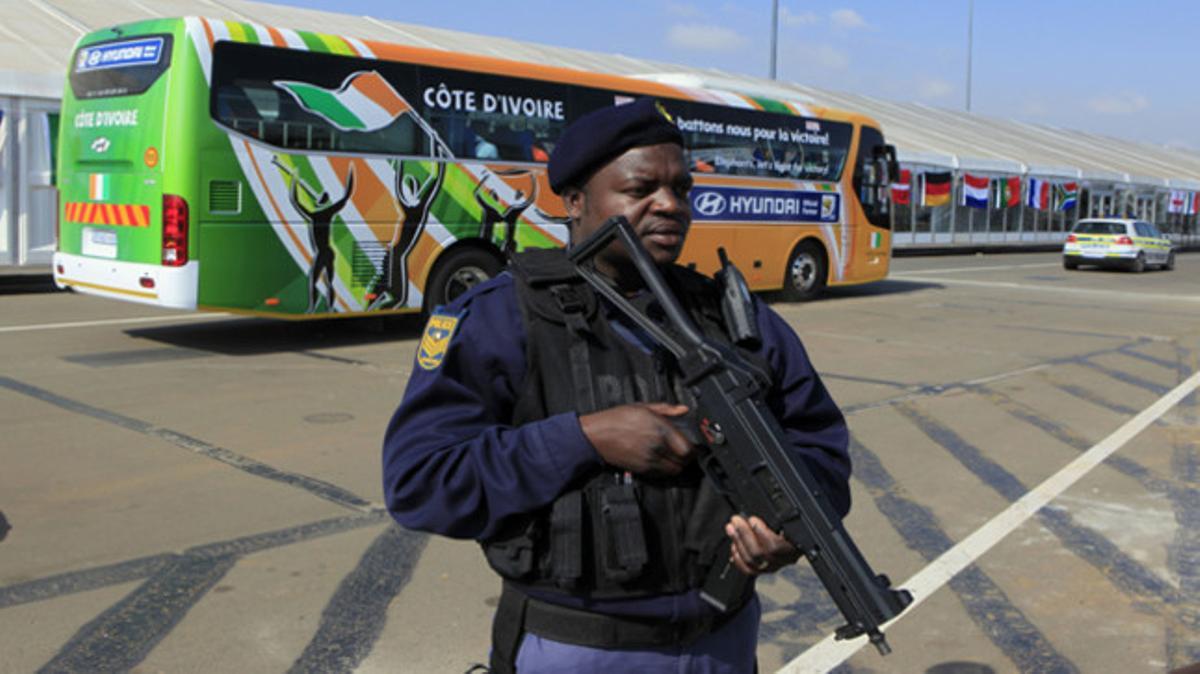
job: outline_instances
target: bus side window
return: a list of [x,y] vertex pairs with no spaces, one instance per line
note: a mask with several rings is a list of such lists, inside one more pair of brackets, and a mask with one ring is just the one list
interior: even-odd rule
[[221,122],[236,130],[256,138],[261,138],[261,117],[247,95],[243,87],[228,85],[220,88],[217,92],[217,115]]
[[543,162],[548,160],[550,150],[567,123],[568,98],[572,88],[565,84],[424,66],[419,69],[419,96],[413,100],[419,116],[433,133],[426,155],[436,153],[439,144],[455,157],[485,161]]
[[693,171],[727,175],[829,181],[840,179],[852,132],[848,124],[765,111],[739,109],[703,103],[668,100],[663,104],[675,118],[685,138]]

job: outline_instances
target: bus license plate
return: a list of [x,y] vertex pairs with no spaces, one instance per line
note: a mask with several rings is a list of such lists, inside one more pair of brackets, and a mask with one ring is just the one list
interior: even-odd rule
[[113,259],[117,258],[117,235],[115,231],[93,228],[83,228],[82,251],[83,255]]

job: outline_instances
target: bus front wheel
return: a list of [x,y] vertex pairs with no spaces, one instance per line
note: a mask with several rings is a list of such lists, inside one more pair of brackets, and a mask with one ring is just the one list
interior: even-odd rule
[[426,286],[425,309],[428,312],[451,302],[471,288],[497,275],[503,268],[503,262],[490,252],[475,248],[461,248],[447,254],[438,264],[430,276]]
[[822,246],[814,241],[806,241],[800,243],[793,252],[786,270],[782,294],[785,299],[791,301],[806,301],[814,299],[820,295],[826,284],[828,269],[826,254]]

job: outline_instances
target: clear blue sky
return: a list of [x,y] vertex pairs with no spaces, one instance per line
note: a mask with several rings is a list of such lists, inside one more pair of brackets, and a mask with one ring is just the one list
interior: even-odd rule
[[[1066,2],[1062,0],[975,0],[972,112],[1200,150],[1200,3],[1193,0],[1107,0]],[[294,5],[490,35],[764,76],[768,73],[771,0],[661,0],[589,2],[566,0],[442,0],[415,2],[376,0],[269,0],[275,4]],[[965,108],[968,0],[919,0],[904,2],[842,0],[835,2],[781,0],[778,78],[819,87],[961,110]]]

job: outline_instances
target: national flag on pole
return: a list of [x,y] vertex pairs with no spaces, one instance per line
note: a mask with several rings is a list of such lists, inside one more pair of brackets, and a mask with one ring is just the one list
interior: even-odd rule
[[1030,178],[1028,182],[1028,189],[1025,202],[1028,207],[1041,210],[1045,210],[1049,208],[1049,199],[1050,185],[1048,181],[1035,178]]
[[1078,195],[1078,184],[1074,182],[1058,183],[1054,186],[1055,196],[1055,210],[1062,211],[1067,211],[1076,207]]
[[1181,212],[1186,215],[1193,215],[1197,214],[1198,206],[1197,202],[1200,201],[1195,192],[1186,192],[1186,196],[1184,202],[1184,210]]
[[962,205],[973,208],[984,208],[988,207],[990,182],[989,178],[976,176],[967,173],[963,173],[963,180]]
[[288,93],[306,110],[326,120],[340,130],[370,132],[386,127],[401,115],[412,110],[408,102],[376,71],[359,71],[348,76],[337,90],[327,89],[308,83],[292,81],[274,80],[274,84]]
[[1000,178],[993,181],[995,188],[995,208],[999,209],[1017,206],[1021,205],[1021,180],[1019,176],[1011,176],[1013,177]]
[[924,187],[922,197],[922,205],[929,207],[944,205],[950,203],[951,183],[952,174],[948,172],[941,172],[937,173],[927,173],[923,174]]
[[1187,213],[1187,197],[1189,193],[1181,190],[1172,190],[1169,195],[1167,210],[1168,213]]
[[908,169],[901,169],[898,182],[891,183],[891,197],[893,205],[908,205],[911,201],[911,171]]
[[109,176],[105,174],[98,174],[94,173],[89,175],[89,199],[93,201],[102,201],[108,198],[109,187],[110,183]]

